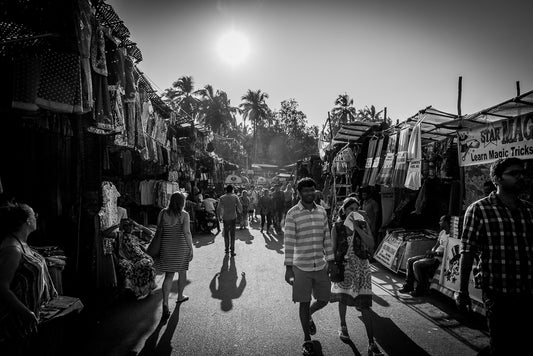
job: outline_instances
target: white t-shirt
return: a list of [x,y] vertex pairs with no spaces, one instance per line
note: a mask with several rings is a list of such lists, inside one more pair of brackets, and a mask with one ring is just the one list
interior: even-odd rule
[[449,233],[448,235],[445,230],[441,230],[439,233],[439,237],[438,238],[439,242],[439,246],[437,247],[436,252],[441,255],[443,254],[445,249],[446,243],[449,237]]
[[215,212],[214,202],[215,204],[217,200],[216,200],[212,198],[207,198],[203,200],[202,203],[206,211],[211,212]]

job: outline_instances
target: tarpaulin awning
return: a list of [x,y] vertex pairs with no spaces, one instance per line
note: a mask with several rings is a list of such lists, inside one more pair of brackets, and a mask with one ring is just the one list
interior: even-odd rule
[[382,123],[381,121],[377,122],[373,121],[356,121],[348,124],[343,124],[332,140],[332,145],[339,143],[355,142],[359,142],[365,134],[369,132],[372,128],[380,126]]
[[455,133],[458,129],[446,127],[447,123],[453,122],[457,119],[456,115],[441,111],[429,106],[398,125],[391,129],[400,129],[408,126],[412,128],[420,121],[421,135],[422,142],[425,143],[433,141],[439,141]]
[[476,127],[476,126],[493,123],[505,119],[521,116],[533,112],[533,90],[513,98],[491,107],[455,120],[446,124],[447,127],[452,128],[456,130],[464,128]]

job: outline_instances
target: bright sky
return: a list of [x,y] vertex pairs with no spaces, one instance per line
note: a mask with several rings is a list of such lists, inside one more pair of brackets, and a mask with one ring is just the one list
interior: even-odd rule
[[533,48],[530,37],[533,32],[533,1],[529,0],[437,0],[219,0],[108,0],[131,32],[131,39],[138,44],[144,58],[139,67],[162,91],[180,76],[191,75],[197,89],[209,84],[228,93],[232,105],[239,105],[241,96],[249,89],[260,89],[270,95],[267,104],[273,109],[279,109],[281,100],[295,98],[311,124],[322,126],[338,95],[346,92],[353,98],[356,109],[373,104],[380,110],[387,106],[388,116],[401,121],[430,105],[442,111],[456,113],[458,77],[463,76],[462,114],[472,113],[516,96],[516,81],[520,81],[522,93],[533,89]]

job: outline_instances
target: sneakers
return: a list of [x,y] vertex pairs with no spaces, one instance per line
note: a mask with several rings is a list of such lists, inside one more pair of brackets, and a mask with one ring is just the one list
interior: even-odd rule
[[397,292],[404,294],[408,294],[414,290],[413,286],[406,284],[402,285],[404,286]]
[[345,325],[341,325],[341,327],[338,332],[339,334],[339,336],[342,341],[346,341],[350,340],[350,335],[349,337],[347,326]]
[[302,346],[302,352],[303,356],[311,356],[315,355],[314,349],[314,345],[312,341],[310,339],[309,341],[305,341],[303,345]]
[[317,330],[316,331],[316,326],[312,318],[310,318],[309,323],[309,331],[310,335],[315,335]]
[[384,354],[379,348],[375,342],[372,342],[368,347],[368,356],[384,356]]

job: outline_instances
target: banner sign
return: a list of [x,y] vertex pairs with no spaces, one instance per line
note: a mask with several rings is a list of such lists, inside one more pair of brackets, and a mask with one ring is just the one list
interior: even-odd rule
[[533,158],[533,114],[525,115],[503,120],[478,127],[458,131],[459,159],[460,166],[467,166],[488,163],[501,158],[516,157],[522,159],[529,159]]

